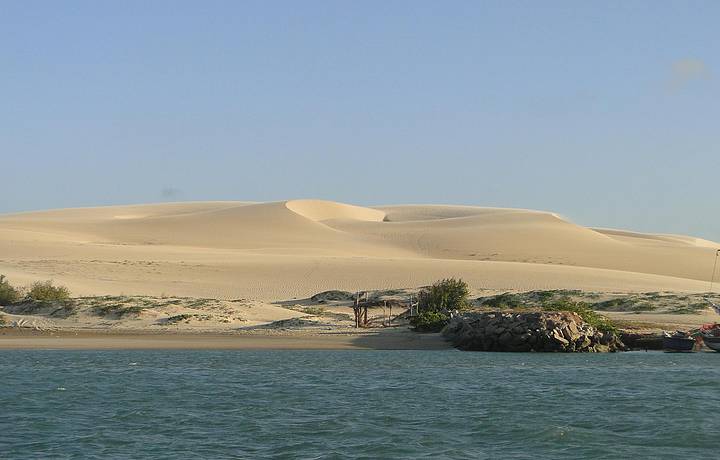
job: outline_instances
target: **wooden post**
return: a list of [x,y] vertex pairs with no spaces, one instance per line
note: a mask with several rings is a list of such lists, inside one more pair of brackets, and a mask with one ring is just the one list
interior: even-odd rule
[[356,294],[355,304],[353,309],[354,311],[355,324],[355,328],[359,328],[360,324],[359,305],[360,295],[359,290]]

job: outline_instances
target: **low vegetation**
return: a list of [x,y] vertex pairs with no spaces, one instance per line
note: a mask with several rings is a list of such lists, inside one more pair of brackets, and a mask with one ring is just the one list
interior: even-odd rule
[[213,318],[209,315],[205,314],[197,314],[183,313],[166,318],[164,321],[167,324],[173,324],[181,322],[186,322],[187,324],[190,320],[207,321]]
[[518,308],[523,306],[523,300],[519,295],[515,294],[508,293],[504,293],[496,296],[490,297],[482,301],[481,306],[496,309],[511,309]]
[[[658,307],[647,301],[638,301],[637,299],[630,297],[618,298],[594,303],[591,307],[595,310],[606,311],[631,312],[642,312],[655,311]],[[654,298],[650,297],[651,301]]]
[[300,310],[304,313],[311,315],[317,316],[321,316],[325,314],[326,313],[326,309],[321,307],[315,307],[309,306],[311,307],[305,307]]
[[697,302],[684,305],[675,306],[667,311],[668,313],[675,314],[696,314],[702,312],[708,308],[708,304],[704,302]]
[[551,308],[558,303],[563,304],[569,301],[585,305],[588,309],[600,312],[616,312],[638,314],[644,313],[685,314],[697,314],[709,309],[708,298],[716,302],[720,302],[720,296],[704,294],[679,294],[670,292],[626,293],[589,292],[577,290],[546,290],[544,291],[532,291],[513,293],[505,293],[477,298],[475,305],[482,309],[519,311]]
[[431,286],[420,291],[418,298],[418,316],[412,318],[411,323],[417,331],[428,332],[439,332],[449,321],[451,312],[464,310],[468,308],[470,304],[468,299],[469,295],[469,288],[467,284],[460,279],[449,278],[437,282]]
[[184,321],[188,321],[194,317],[194,315],[185,313],[184,314],[180,314],[168,317],[165,320],[166,323],[175,323]]
[[139,315],[146,307],[135,305],[109,304],[111,305],[105,305],[99,306],[94,309],[94,312],[100,316],[111,316],[124,317],[130,315]]
[[38,281],[32,284],[29,289],[26,296],[28,300],[39,302],[63,302],[69,300],[70,296],[70,292],[67,287],[53,284],[53,281],[49,280],[45,281]]
[[311,297],[311,300],[316,302],[339,301],[349,301],[354,300],[355,296],[353,293],[345,291],[335,290],[329,290],[331,291],[326,291],[316,294]]
[[448,313],[436,311],[422,311],[417,316],[412,319],[411,323],[418,332],[440,332],[450,320],[450,316]]
[[0,275],[0,305],[8,305],[18,301],[21,297],[21,292],[16,288],[9,284],[9,283],[4,275]]
[[65,302],[70,299],[70,292],[67,287],[53,284],[52,280],[40,281],[33,283],[23,294],[23,290],[15,287],[10,284],[4,275],[0,275],[0,305],[7,306],[22,301],[29,301],[42,303]]

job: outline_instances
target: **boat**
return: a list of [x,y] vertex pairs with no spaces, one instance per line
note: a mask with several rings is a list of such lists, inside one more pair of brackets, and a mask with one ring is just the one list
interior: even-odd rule
[[677,334],[671,335],[666,334],[663,338],[663,350],[667,352],[692,352],[696,342],[695,339],[682,335]]
[[717,352],[720,352],[720,337],[716,336],[703,336],[703,341],[706,346],[711,349]]
[[699,335],[702,339],[705,345],[712,350],[720,352],[720,324],[716,323],[711,323],[707,324],[704,324],[698,329]]

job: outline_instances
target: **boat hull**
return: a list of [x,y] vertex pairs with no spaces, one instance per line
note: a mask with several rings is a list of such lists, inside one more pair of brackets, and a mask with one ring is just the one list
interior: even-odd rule
[[696,342],[693,338],[677,337],[663,337],[663,347],[664,351],[669,352],[689,352],[693,351],[694,346]]
[[720,352],[720,337],[703,337],[703,341],[707,347],[717,352]]

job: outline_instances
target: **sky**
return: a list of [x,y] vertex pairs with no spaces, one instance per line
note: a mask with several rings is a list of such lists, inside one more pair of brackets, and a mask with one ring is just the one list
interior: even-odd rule
[[326,199],[362,205],[422,203],[513,207],[550,210],[584,225],[653,232],[690,234],[720,241],[720,1],[514,1],[371,1],[68,1],[0,0],[0,213],[55,208],[174,201],[221,200],[268,201],[302,198]]

